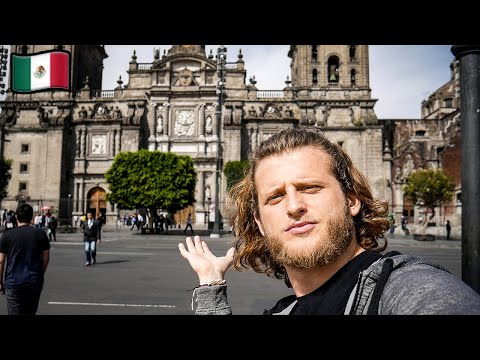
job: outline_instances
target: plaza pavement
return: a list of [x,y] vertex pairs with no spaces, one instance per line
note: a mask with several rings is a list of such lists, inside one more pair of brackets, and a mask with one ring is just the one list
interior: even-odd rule
[[[96,265],[88,267],[83,266],[85,262],[82,237],[80,233],[57,234],[57,242],[52,242],[51,258],[39,307],[38,315],[192,315],[192,289],[199,281],[186,260],[179,255],[178,244],[186,239],[182,229],[170,230],[168,235],[143,235],[139,232],[128,227],[122,227],[118,229],[104,228],[102,234],[102,242],[98,247]],[[292,293],[281,280],[273,279],[261,274],[256,274],[252,270],[239,272],[231,269],[226,276],[228,287],[228,297],[234,314],[245,314],[250,315],[261,314],[265,308],[273,306],[278,299]],[[455,240],[416,241],[412,236],[386,234],[389,240],[389,249],[423,256],[444,266],[457,276],[461,277],[461,241]],[[223,256],[235,238],[227,232],[222,232],[221,238],[209,238],[207,229],[196,230],[208,244],[214,254]],[[0,296],[0,315],[6,314],[6,304],[4,296]]]

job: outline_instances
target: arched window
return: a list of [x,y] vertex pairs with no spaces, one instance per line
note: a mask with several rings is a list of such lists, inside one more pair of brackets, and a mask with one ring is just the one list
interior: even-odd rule
[[317,50],[317,45],[312,45],[312,60],[315,61],[317,60],[318,51]]
[[356,56],[356,45],[350,45],[349,50],[349,56],[351,61],[354,60],[355,60]]
[[312,82],[314,85],[318,84],[318,73],[317,69],[313,69],[312,74]]
[[351,69],[351,74],[350,72],[351,80],[351,84],[354,85],[356,84],[356,71],[355,69]]
[[340,78],[339,73],[339,58],[336,56],[331,56],[328,60],[328,82],[331,83],[338,83]]

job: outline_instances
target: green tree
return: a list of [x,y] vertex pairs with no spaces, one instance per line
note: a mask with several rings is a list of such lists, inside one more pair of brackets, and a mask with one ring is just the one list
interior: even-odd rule
[[227,188],[228,190],[238,182],[243,179],[245,175],[248,170],[249,164],[248,160],[242,160],[240,161],[231,161],[227,162],[224,169],[224,173],[226,177],[227,183]]
[[149,214],[150,220],[149,226],[151,229],[153,219],[152,215],[156,214],[157,209],[167,210],[172,213],[193,204],[196,180],[196,174],[192,158],[188,156],[181,156],[170,152],[150,151],[145,149],[134,152],[121,152],[116,156],[112,165],[105,175],[110,190],[107,194],[107,200],[118,205],[122,209],[136,209],[145,208]]
[[[404,194],[412,199],[415,205],[423,206],[427,211],[425,213],[423,228],[425,230],[428,223],[435,216],[435,207],[439,206],[451,200],[454,194],[455,186],[453,178],[442,170],[419,170],[409,175],[406,179],[406,183],[403,188]],[[430,211],[430,219],[428,217],[429,209]]]
[[5,157],[0,157],[0,201],[4,199],[7,195],[7,189],[9,181],[11,177],[12,160],[8,159],[3,158]]

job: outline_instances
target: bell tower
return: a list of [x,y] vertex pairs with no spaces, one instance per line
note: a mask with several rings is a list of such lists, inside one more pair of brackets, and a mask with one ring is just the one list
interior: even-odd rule
[[331,91],[349,93],[350,97],[355,94],[370,98],[369,75],[369,58],[367,45],[291,45],[288,56],[292,59],[291,64],[291,74],[292,88],[300,90],[308,88],[322,90],[317,96],[325,95]]
[[332,141],[339,145],[351,156],[352,160],[367,177],[372,185],[375,197],[385,196],[387,192],[383,169],[383,130],[374,111],[374,106],[377,100],[372,98],[369,80],[369,57],[367,45],[291,45],[288,55],[291,59],[291,86],[285,89],[292,93],[299,109],[299,125],[314,128],[322,132]]

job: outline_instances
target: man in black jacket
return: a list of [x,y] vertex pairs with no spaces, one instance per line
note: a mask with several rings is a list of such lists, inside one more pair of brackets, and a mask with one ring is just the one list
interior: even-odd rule
[[45,271],[46,272],[50,257],[50,243],[44,231],[31,225],[33,214],[33,208],[28,204],[22,204],[17,208],[16,215],[18,222],[18,226],[9,230],[4,232],[0,240],[0,294],[6,294],[7,300],[7,309],[9,315],[35,315],[37,311],[40,297],[43,288]]
[[89,266],[96,263],[96,250],[97,240],[99,244],[101,241],[101,225],[99,224],[99,220],[95,220],[92,213],[88,211],[87,216],[87,220],[81,226],[84,237],[84,244],[86,257],[86,261],[85,266]]

